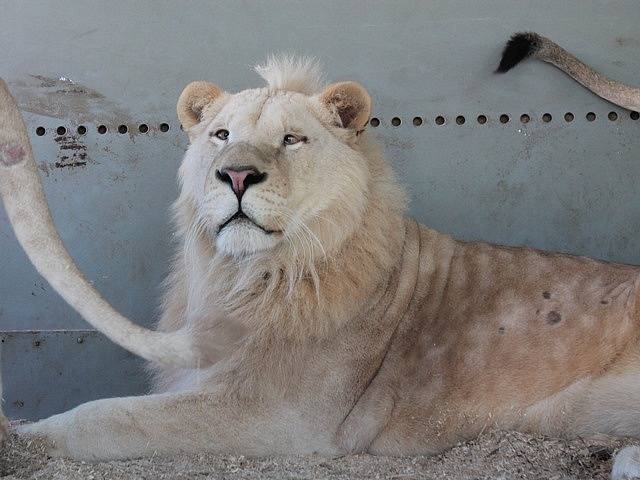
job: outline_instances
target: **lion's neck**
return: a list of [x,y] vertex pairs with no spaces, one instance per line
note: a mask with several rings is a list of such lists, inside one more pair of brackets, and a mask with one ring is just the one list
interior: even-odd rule
[[200,285],[197,302],[202,318],[207,318],[206,312],[208,308],[220,309],[228,315],[231,321],[241,322],[252,330],[273,329],[294,338],[321,337],[334,330],[363,310],[377,295],[382,293],[400,259],[404,237],[404,219],[396,213],[377,225],[372,219],[348,239],[337,252],[310,265],[282,262],[266,256],[241,261],[225,256],[214,256],[206,272],[189,272],[201,278],[191,278],[188,283]]
[[275,329],[292,337],[303,338],[324,336],[361,311],[377,294],[382,292],[397,263],[402,247],[404,228],[402,220],[399,216],[384,227],[376,226],[369,231],[362,229],[352,236],[339,251],[325,259],[320,259],[314,264],[285,264],[266,257],[240,261],[227,257],[214,258],[209,274],[207,303],[220,307],[230,316],[230,320],[242,322],[252,330]]

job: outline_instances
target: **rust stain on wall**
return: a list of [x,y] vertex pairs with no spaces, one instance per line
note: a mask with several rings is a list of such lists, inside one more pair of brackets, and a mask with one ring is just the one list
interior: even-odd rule
[[378,141],[383,145],[388,148],[396,148],[404,150],[411,150],[415,148],[415,144],[413,140],[404,137],[399,134],[387,134],[379,133],[377,136]]
[[30,75],[24,79],[11,82],[10,87],[19,104],[20,109],[32,113],[53,118],[65,119],[75,123],[103,123],[112,124],[131,123],[131,117],[127,109],[108,99],[98,91],[77,83],[67,77],[53,78],[41,75]]
[[57,168],[85,166],[87,163],[87,146],[80,142],[76,136],[70,135],[68,136],[59,136],[55,138],[55,142],[58,144],[59,148],[57,156],[57,161],[53,164]]
[[619,36],[615,38],[615,44],[622,47],[627,46],[636,46],[640,45],[640,39],[630,36]]

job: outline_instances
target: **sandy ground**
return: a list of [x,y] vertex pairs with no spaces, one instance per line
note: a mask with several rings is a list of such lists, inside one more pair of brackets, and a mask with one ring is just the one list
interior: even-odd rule
[[475,440],[460,444],[441,455],[430,457],[424,456],[397,458],[354,455],[332,458],[315,456],[295,457],[246,458],[240,455],[204,455],[172,457],[158,457],[136,460],[99,463],[89,463],[47,458],[39,444],[29,444],[13,436],[6,448],[0,454],[0,478],[13,479],[80,479],[84,480],[119,479],[254,479],[388,479],[399,480],[422,479],[466,479],[471,480],[506,479],[608,479],[612,456],[618,448],[629,443],[602,437],[569,441],[510,432],[490,432]]

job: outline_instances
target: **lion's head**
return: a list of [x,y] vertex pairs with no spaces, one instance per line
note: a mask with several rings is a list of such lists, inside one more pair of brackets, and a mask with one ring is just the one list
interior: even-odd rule
[[371,166],[358,143],[370,115],[371,101],[366,89],[354,82],[335,83],[322,88],[318,66],[312,61],[277,58],[256,69],[267,82],[267,87],[229,93],[208,82],[192,82],[181,94],[177,107],[179,118],[191,141],[181,169],[183,196],[188,197],[194,208],[197,221],[213,240],[217,250],[236,257],[242,257],[266,250],[286,250],[287,255],[296,254],[317,257],[335,249],[361,225],[369,197]]
[[273,59],[256,71],[267,81],[267,87],[228,93],[208,82],[193,82],[184,89],[177,103],[178,116],[191,141],[180,169],[181,193],[175,205],[179,236],[183,244],[169,284],[184,283],[190,317],[204,316],[211,305],[220,304],[229,315],[262,325],[271,324],[296,323],[289,331],[319,331],[346,318],[370,297],[373,287],[385,283],[402,247],[405,195],[365,129],[371,110],[371,98],[363,87],[352,81],[322,86],[320,70],[315,62],[281,57]]

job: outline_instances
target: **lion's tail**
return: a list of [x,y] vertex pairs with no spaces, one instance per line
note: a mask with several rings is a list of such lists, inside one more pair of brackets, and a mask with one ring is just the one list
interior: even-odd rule
[[554,65],[566,73],[581,84],[599,96],[619,106],[636,111],[640,110],[640,88],[622,83],[608,78],[582,62],[550,39],[533,32],[521,32],[513,35],[504,48],[501,60],[496,72],[503,73],[508,71],[523,60],[529,57],[534,57]]
[[37,270],[65,300],[93,326],[119,345],[148,360],[189,368],[203,366],[208,363],[199,346],[201,341],[186,331],[158,332],[142,328],[118,313],[96,290],[82,274],[65,248],[55,228],[44,194],[24,122],[5,83],[0,78],[0,195],[17,238]]

